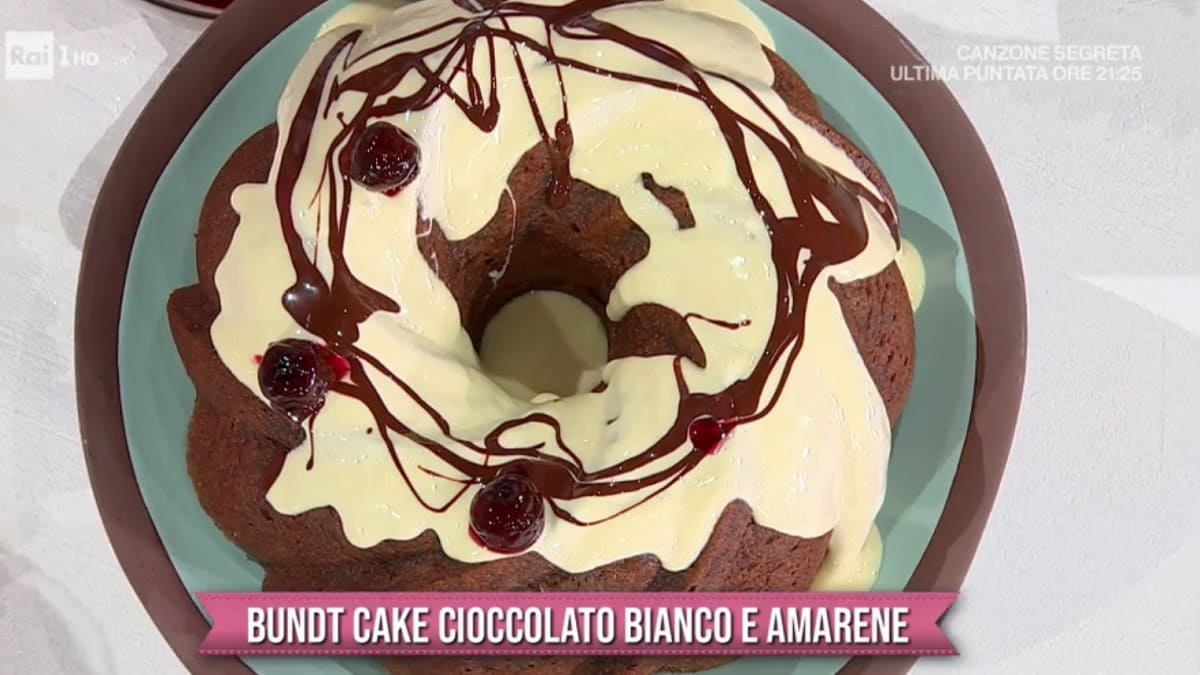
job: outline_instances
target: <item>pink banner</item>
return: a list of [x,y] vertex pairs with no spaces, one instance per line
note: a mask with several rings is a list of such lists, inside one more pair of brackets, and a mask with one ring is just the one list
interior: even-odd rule
[[743,656],[946,656],[958,653],[937,624],[958,595],[953,593],[802,594],[744,593],[444,593],[384,594],[203,593],[198,596],[214,623],[199,652],[204,655],[405,656],[564,655],[621,656],[720,655]]

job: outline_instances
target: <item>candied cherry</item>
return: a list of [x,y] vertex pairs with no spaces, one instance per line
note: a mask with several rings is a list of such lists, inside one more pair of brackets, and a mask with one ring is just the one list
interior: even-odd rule
[[343,162],[343,168],[351,179],[369,190],[394,194],[414,180],[419,172],[420,150],[413,138],[396,126],[383,122],[375,122],[367,127],[351,145]]
[[545,520],[543,497],[530,479],[516,472],[499,475],[477,492],[470,505],[470,528],[472,533],[481,544],[494,551],[502,553],[517,553],[531,547],[540,536],[544,528]]
[[688,437],[694,447],[709,454],[715,454],[728,435],[728,430],[720,421],[712,417],[705,416],[694,419],[688,426]]
[[272,405],[288,414],[298,421],[315,413],[323,405],[329,382],[336,378],[333,370],[321,347],[312,342],[299,339],[287,339],[270,345],[259,363],[258,376],[260,390]]

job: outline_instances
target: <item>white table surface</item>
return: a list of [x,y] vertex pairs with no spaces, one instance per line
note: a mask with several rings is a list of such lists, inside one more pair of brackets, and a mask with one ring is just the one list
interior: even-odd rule
[[[1028,277],[1030,326],[1028,381],[1016,442],[997,504],[962,596],[945,625],[964,655],[959,659],[921,662],[915,673],[1200,673],[1200,442],[1195,431],[1200,415],[1200,100],[1200,11],[1197,0],[1009,0],[873,0],[935,64],[964,68],[962,47],[996,44],[1122,44],[1140,47],[1141,83],[962,81],[950,83],[989,147],[1011,201]],[[149,94],[206,24],[133,0],[2,0],[0,30],[53,30],[60,44],[97,55],[96,65],[62,70],[49,82],[0,81],[0,148],[5,178],[0,183],[0,346],[0,626],[0,673],[176,673],[184,671],[128,586],[101,527],[82,460],[75,409],[72,357],[75,281],[90,208],[107,166]]]

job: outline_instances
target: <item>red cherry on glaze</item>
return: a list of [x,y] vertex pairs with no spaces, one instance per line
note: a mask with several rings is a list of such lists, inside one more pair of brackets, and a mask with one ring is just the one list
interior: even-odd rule
[[258,371],[259,386],[263,394],[274,407],[288,414],[297,421],[305,419],[319,410],[324,403],[329,382],[334,379],[332,370],[322,348],[307,340],[289,339],[271,344],[260,360]]
[[414,180],[419,172],[420,150],[415,141],[402,130],[385,122],[376,122],[367,127],[356,140],[351,142],[348,157],[344,156],[343,169],[351,179],[369,190],[394,194]]
[[470,530],[473,538],[485,547],[496,552],[509,554],[521,552],[534,544],[543,532],[545,522],[543,497],[530,479],[520,474],[511,473],[500,475],[484,486],[474,497],[470,506]]
[[328,349],[323,349],[325,358],[331,370],[334,382],[344,379],[350,374],[351,368],[350,363],[347,359],[336,353]]
[[716,453],[728,435],[728,431],[722,423],[714,418],[705,416],[694,419],[688,426],[688,436],[694,447],[711,455]]

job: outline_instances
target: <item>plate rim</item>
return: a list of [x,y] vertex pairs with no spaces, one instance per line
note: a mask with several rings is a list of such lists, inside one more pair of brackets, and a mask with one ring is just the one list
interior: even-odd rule
[[[156,627],[188,671],[243,675],[253,672],[239,659],[203,659],[196,650],[210,627],[182,583],[159,538],[137,484],[128,448],[121,402],[118,363],[119,324],[129,262],[143,211],[161,174],[201,114],[235,73],[272,38],[325,0],[243,0],[232,5],[198,39],[165,78],[132,127],[112,163],[95,203],[83,251],[76,298],[75,335],[76,394],[84,456],[93,492],[106,533],[124,573]],[[959,228],[975,306],[976,366],[973,401],[962,453],[939,523],[907,587],[911,590],[957,591],[966,577],[996,497],[1015,433],[1026,371],[1027,323],[1025,279],[1014,227],[1004,190],[982,140],[947,86],[936,80],[896,82],[891,75],[892,66],[928,66],[928,61],[894,26],[860,0],[821,4],[798,0],[765,0],[769,4],[822,39],[867,79],[908,126],[936,172]],[[915,658],[857,658],[840,670],[845,675],[884,675],[906,673]],[[862,49],[863,34],[872,36],[870,48]]]
[[218,16],[225,10],[205,5],[189,0],[147,0],[153,4],[188,15],[197,17],[210,19]]

